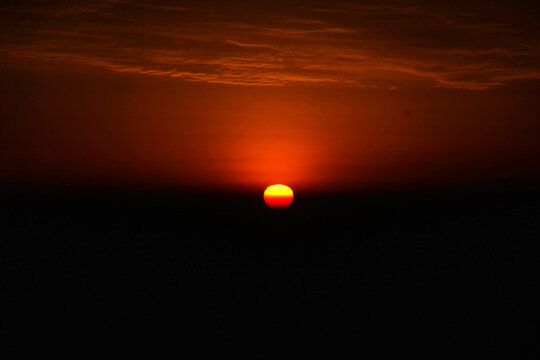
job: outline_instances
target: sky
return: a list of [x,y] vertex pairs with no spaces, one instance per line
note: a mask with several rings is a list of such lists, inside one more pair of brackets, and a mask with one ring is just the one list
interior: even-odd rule
[[76,1],[3,1],[0,10],[0,182],[132,186],[164,186],[191,189],[259,189],[276,182],[307,191],[339,191],[384,188],[442,186],[473,183],[528,182],[540,180],[540,46],[539,5],[529,1],[197,1],[80,0]]

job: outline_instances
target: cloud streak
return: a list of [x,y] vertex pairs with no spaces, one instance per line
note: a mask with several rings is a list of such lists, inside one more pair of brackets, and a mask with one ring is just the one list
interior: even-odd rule
[[503,85],[517,79],[538,79],[540,71],[540,43],[535,36],[525,36],[529,30],[512,23],[482,21],[482,17],[452,13],[415,6],[403,6],[398,3],[374,3],[370,5],[343,4],[289,9],[292,16],[282,17],[282,11],[261,5],[256,17],[245,18],[221,8],[209,8],[203,4],[149,6],[143,2],[102,0],[98,1],[77,2],[55,7],[8,7],[0,50],[4,58],[30,58],[40,61],[82,64],[121,73],[180,78],[189,81],[248,86],[281,86],[293,84],[328,84],[395,89],[418,81],[429,87],[481,90]]

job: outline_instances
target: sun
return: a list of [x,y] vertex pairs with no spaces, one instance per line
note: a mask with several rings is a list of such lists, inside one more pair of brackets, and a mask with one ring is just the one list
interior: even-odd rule
[[294,196],[293,192],[291,188],[285,185],[281,184],[275,184],[267,187],[263,195],[265,203],[271,208],[276,209],[282,209],[286,208],[291,205],[293,200]]

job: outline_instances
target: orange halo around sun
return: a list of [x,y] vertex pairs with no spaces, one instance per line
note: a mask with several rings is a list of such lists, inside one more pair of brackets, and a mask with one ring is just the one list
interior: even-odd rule
[[294,195],[292,189],[286,185],[278,184],[268,186],[264,192],[264,200],[267,205],[272,208],[276,209],[280,209],[287,208],[292,203]]

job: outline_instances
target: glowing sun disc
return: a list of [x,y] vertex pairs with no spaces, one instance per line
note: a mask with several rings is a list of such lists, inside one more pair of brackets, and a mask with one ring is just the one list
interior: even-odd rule
[[276,209],[280,209],[287,208],[292,203],[294,196],[293,192],[291,188],[285,185],[281,184],[275,184],[267,187],[263,195],[265,203],[271,208]]

